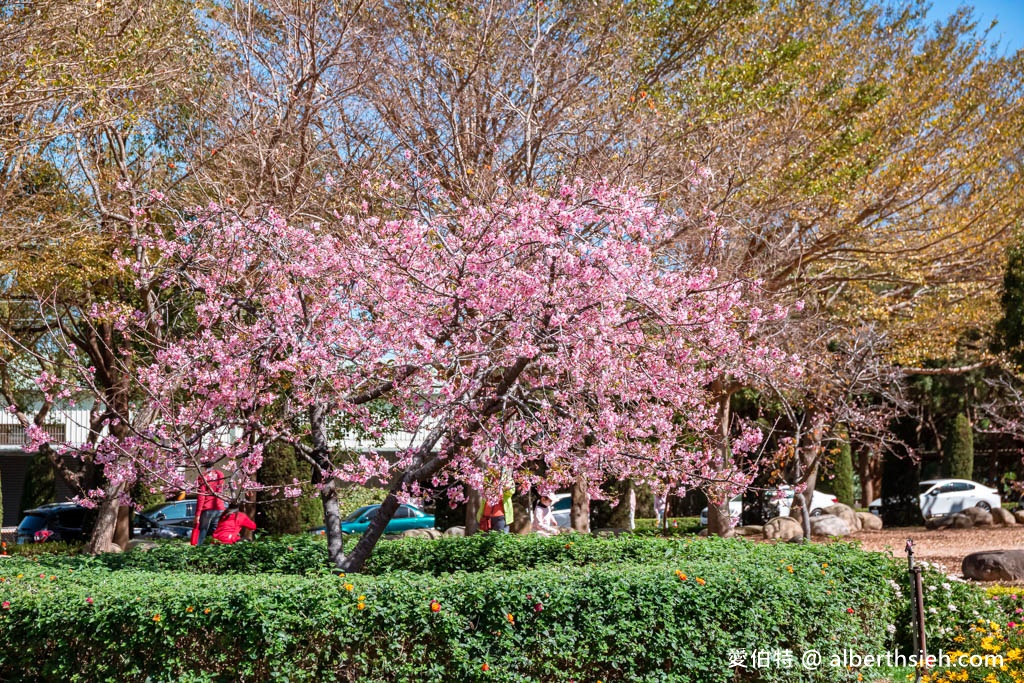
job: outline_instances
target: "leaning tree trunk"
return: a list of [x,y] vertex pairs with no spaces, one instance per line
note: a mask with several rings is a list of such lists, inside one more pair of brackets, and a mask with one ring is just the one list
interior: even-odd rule
[[570,513],[571,526],[573,530],[583,533],[590,533],[590,498],[587,486],[587,480],[585,475],[580,475],[574,482],[571,489],[572,503]]

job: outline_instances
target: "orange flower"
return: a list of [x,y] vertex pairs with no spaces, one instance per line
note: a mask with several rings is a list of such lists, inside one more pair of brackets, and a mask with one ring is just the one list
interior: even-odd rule
[[194,609],[192,606],[188,606],[185,611],[187,612],[185,613],[191,613],[195,610]]
[[786,568],[789,573],[794,573],[794,569],[793,569],[792,565],[787,565],[787,567]]
[[205,608],[203,611],[204,614],[209,614],[211,610],[209,609],[211,608]]
[[688,577],[687,576],[686,574],[681,571],[677,571],[676,574],[678,578],[682,581],[686,581]]
[[698,584],[703,586],[704,585],[706,584],[706,581],[703,579],[699,577],[695,578],[695,580]]
[[515,618],[513,614],[509,613],[507,614],[506,615],[506,619],[510,624],[514,624],[515,622]]
[[152,618],[153,621],[155,622],[159,622],[161,621],[161,617],[159,614],[155,614]]
[[356,607],[358,609],[356,610],[361,610],[365,609],[365,605],[363,602],[359,602]]
[[486,662],[482,664],[481,669],[484,673],[485,672],[489,671],[489,666]]
[[436,613],[441,610],[441,604],[436,600],[432,600],[430,604],[430,608],[432,612]]

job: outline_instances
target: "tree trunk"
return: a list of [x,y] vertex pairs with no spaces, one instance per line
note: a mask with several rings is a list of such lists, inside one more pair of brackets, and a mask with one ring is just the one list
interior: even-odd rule
[[[712,487],[708,492],[708,536],[714,535],[724,537],[732,535],[732,522],[728,496]],[[731,414],[730,406],[731,398],[731,393],[717,386],[712,388],[718,390],[718,405],[716,413],[716,419],[719,431],[719,455],[723,469],[727,466],[731,459],[731,434],[730,430]]]
[[478,532],[479,528],[478,516],[479,510],[482,504],[482,497],[481,492],[474,489],[470,489],[467,496],[466,505],[465,530],[465,535],[469,536]]
[[131,518],[130,513],[130,507],[126,505],[119,505],[117,511],[117,515],[113,537],[113,543],[118,546],[123,550],[127,550],[130,539]]
[[330,452],[326,428],[326,409],[322,406],[310,406],[309,415],[313,448],[312,457],[314,462],[312,470],[312,483],[319,488],[324,515],[325,533],[327,540],[329,562],[332,567],[340,569],[344,564],[345,560],[338,495],[337,480],[333,478],[328,478],[325,473],[333,469],[329,456]]
[[118,485],[108,490],[106,496],[99,504],[94,529],[85,548],[85,552],[92,555],[113,551],[113,540],[118,518],[118,513],[120,506],[120,496],[123,491],[123,485]]
[[574,482],[571,489],[572,503],[570,514],[571,526],[576,532],[586,533],[590,533],[590,499],[587,487],[587,481],[585,475],[580,475]]
[[334,478],[327,480],[323,474],[323,467],[314,466],[312,480],[314,485],[320,487],[320,497],[323,509],[328,551],[328,559],[331,566],[339,569],[343,566],[345,559],[343,544],[343,537],[340,526],[341,522],[340,509],[337,492],[337,482]]

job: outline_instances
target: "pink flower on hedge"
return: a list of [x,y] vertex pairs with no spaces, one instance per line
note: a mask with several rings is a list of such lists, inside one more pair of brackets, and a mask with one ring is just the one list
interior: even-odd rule
[[0,603],[0,608],[5,609],[10,609],[11,603],[8,601],[4,601],[1,605]]
[[87,597],[86,599],[86,603],[90,605],[91,605],[95,602],[94,601],[92,597]]
[[851,607],[849,608],[847,608],[847,613],[852,614],[853,614],[855,610]]
[[539,612],[543,611],[543,604],[539,602],[538,603],[534,605],[534,608],[535,612]]

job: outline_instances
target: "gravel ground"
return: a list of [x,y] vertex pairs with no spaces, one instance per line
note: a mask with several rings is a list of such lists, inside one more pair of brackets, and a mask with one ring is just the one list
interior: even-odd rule
[[961,564],[964,557],[973,552],[1004,549],[1024,549],[1024,524],[1010,527],[986,527],[962,530],[958,529],[928,530],[923,527],[909,527],[871,532],[867,531],[861,532],[852,537],[860,541],[865,550],[891,552],[895,558],[906,559],[904,550],[907,538],[915,540],[915,557],[943,566],[950,575],[961,577]]

